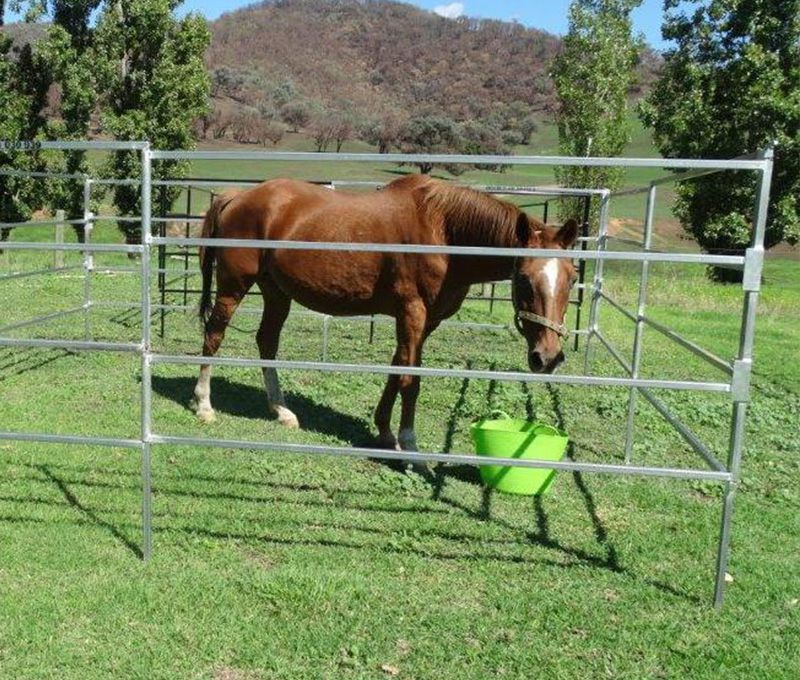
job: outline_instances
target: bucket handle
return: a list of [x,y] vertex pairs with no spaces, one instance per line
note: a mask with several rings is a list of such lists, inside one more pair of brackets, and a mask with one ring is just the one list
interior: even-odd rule
[[494,418],[499,416],[499,419],[510,420],[513,418],[510,415],[504,411],[500,409],[493,409],[490,413],[490,417]]

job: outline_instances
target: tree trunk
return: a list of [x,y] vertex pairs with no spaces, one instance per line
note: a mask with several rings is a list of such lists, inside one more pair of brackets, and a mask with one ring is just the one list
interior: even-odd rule
[[[743,270],[714,266],[708,266],[706,271],[709,279],[717,283],[732,284],[741,284],[743,280]],[[732,251],[728,254],[744,255],[744,252],[738,252]]]

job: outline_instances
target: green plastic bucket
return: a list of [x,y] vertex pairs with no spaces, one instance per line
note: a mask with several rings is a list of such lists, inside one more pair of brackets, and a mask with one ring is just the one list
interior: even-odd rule
[[[558,461],[564,456],[568,441],[567,435],[553,426],[526,420],[515,419],[501,412],[491,414],[500,418],[482,419],[472,424],[471,431],[476,453],[482,456],[498,458],[539,459]],[[552,484],[556,471],[552,469],[519,468],[493,465],[480,465],[479,469],[481,478],[484,484],[501,492],[524,495],[538,495],[544,493]]]

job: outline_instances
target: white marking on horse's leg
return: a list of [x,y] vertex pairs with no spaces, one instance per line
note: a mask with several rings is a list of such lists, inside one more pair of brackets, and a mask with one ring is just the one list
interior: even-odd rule
[[262,369],[262,371],[270,409],[276,416],[280,424],[293,429],[299,429],[299,422],[295,414],[285,406],[285,400],[279,382],[276,369],[267,367]]
[[404,428],[399,431],[398,436],[398,442],[401,449],[407,451],[418,451],[415,432],[413,428]]
[[559,261],[555,258],[551,258],[546,263],[542,270],[547,280],[549,293],[551,297],[555,297],[559,271]]
[[210,396],[211,365],[202,365],[200,369],[200,374],[194,391],[196,412],[198,418],[204,422],[213,422],[215,419],[215,413],[211,405]]

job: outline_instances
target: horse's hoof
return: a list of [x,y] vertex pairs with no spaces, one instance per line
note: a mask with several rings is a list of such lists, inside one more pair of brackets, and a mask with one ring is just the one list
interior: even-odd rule
[[431,471],[428,463],[423,461],[424,462],[417,462],[409,463],[406,467],[406,474],[415,474],[426,480],[432,479],[433,475]]
[[396,438],[391,434],[385,436],[379,435],[376,442],[376,447],[381,449],[396,450],[400,450]]
[[197,416],[200,421],[207,424],[212,423],[216,421],[216,415],[214,409],[206,409],[197,411]]
[[414,452],[418,451],[415,432],[409,429],[399,431],[398,440],[400,450]]
[[283,426],[292,429],[300,429],[300,425],[298,419],[294,413],[285,407],[277,407],[276,412],[278,422]]

